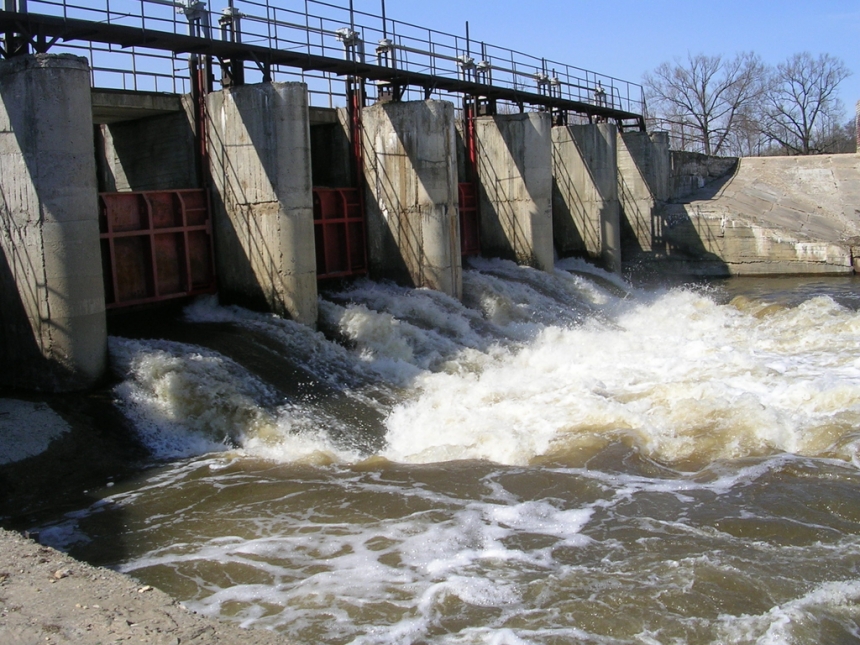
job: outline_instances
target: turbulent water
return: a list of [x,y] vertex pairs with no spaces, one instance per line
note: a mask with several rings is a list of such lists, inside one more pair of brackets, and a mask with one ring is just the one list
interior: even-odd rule
[[480,261],[465,273],[463,303],[434,292],[363,282],[321,299],[322,332],[280,319],[199,300],[184,312],[200,343],[111,338],[112,363],[123,379],[115,399],[158,459],[141,477],[96,492],[100,501],[42,529],[43,538],[88,559],[108,564],[170,592],[195,611],[282,632],[294,643],[488,643],[498,645],[584,643],[846,643],[860,641],[860,319],[856,280],[731,282],[717,286],[638,289],[577,262],[565,262],[551,275],[499,261]]

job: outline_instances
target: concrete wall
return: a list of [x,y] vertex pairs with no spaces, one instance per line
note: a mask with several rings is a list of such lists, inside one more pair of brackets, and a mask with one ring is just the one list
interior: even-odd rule
[[457,176],[453,105],[447,102],[431,100],[415,102],[377,104],[365,109],[362,116],[363,130],[362,152],[366,185],[366,205],[369,257],[372,277],[392,279],[411,286],[432,288],[458,298],[462,295],[462,279],[457,202]]
[[659,211],[660,202],[669,200],[670,157],[667,133],[624,132],[618,139],[617,155],[618,175],[618,193],[621,209],[622,237],[622,254],[625,259],[631,254],[643,252],[660,252],[663,245]]
[[49,391],[84,389],[101,378],[106,365],[107,348],[104,293],[100,249],[96,176],[88,64],[86,59],[65,55],[40,55],[10,59],[0,64],[0,252],[0,383]]
[[836,155],[742,158],[728,181],[717,184],[718,190],[705,188],[684,203],[664,204],[661,212],[665,257],[656,259],[662,270],[677,271],[681,262],[685,273],[738,275],[759,274],[825,274],[850,272],[860,237],[860,220],[857,216],[857,205],[860,201],[860,160],[854,153]]
[[190,96],[182,97],[183,111],[175,113],[103,125],[97,127],[98,165],[100,190],[107,192],[183,189],[196,187],[199,183],[196,164],[193,107]]
[[239,87],[212,93],[207,98],[207,135],[211,166],[216,264],[221,300],[257,308],[264,308],[313,326],[317,318],[317,294],[307,90],[305,83],[267,83]]
[[670,154],[669,185],[668,189],[669,199],[677,200],[687,197],[718,180],[725,178],[735,171],[739,162],[737,157],[723,157],[711,156],[692,152],[671,150]]
[[596,261],[609,270],[621,272],[621,260],[617,165],[617,127],[613,124],[557,126],[552,130],[553,208],[553,235],[556,249],[560,256],[582,256]]
[[478,153],[479,198],[482,252],[486,255],[501,257],[550,272],[554,265],[552,222],[552,141],[551,115],[542,111],[522,114],[480,117],[475,120]]
[[720,276],[814,274],[844,274],[853,272],[850,246],[819,240],[809,240],[766,226],[757,225],[742,217],[732,216],[698,205],[678,204],[667,206],[664,212],[663,234],[666,247],[666,253],[649,264],[643,257],[640,266],[661,272],[688,275]]

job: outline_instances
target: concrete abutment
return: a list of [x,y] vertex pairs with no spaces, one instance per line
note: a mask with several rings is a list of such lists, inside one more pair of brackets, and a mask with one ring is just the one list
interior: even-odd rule
[[381,103],[365,109],[362,114],[364,175],[366,184],[366,209],[371,275],[418,287],[429,287],[459,299],[462,294],[462,272],[460,251],[454,114],[453,103],[429,100],[419,102]]
[[224,301],[265,309],[312,326],[317,322],[317,290],[307,86],[302,83],[266,83],[238,87],[211,93],[207,98],[207,132],[212,181],[213,217],[219,290]]
[[620,210],[618,195],[617,150],[617,128],[613,123],[556,126],[552,131],[553,209],[553,234],[555,247],[560,256],[580,256],[596,262],[608,270],[617,273],[621,272],[621,247]]
[[475,131],[477,144],[481,247],[484,254],[507,259],[545,271],[553,271],[554,262],[552,208],[552,131],[550,115],[544,111],[519,114],[475,118]]
[[100,247],[95,159],[93,138],[89,67],[86,59],[67,55],[38,55],[13,58],[0,63],[0,249],[0,327],[2,334],[0,341],[0,380],[5,384],[35,390],[66,391],[84,389],[94,384],[103,376],[107,359],[105,303]]

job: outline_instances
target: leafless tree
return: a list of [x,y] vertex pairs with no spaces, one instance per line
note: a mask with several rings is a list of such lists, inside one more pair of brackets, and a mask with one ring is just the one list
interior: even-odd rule
[[850,153],[857,152],[856,125],[854,117],[841,125],[835,125],[824,138],[824,148],[826,152],[835,154]]
[[729,60],[720,55],[714,56],[688,54],[686,60],[676,59],[674,63],[664,62],[651,73],[645,74],[644,83],[650,108],[668,120],[695,132],[694,140],[701,141],[702,152],[710,155],[737,151],[727,149],[734,143],[731,136],[739,120],[749,120],[763,97],[767,78],[766,67],[754,53],[742,53]]
[[833,135],[844,115],[844,107],[836,95],[837,86],[851,73],[840,59],[824,54],[816,58],[806,51],[792,56],[773,70],[772,80],[766,95],[762,127],[764,134],[781,148],[783,153],[808,155],[829,152],[837,139]]

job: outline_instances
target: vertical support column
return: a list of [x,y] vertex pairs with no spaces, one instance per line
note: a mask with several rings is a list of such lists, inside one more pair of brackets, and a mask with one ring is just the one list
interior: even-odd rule
[[20,56],[0,63],[0,252],[0,383],[49,391],[67,391],[88,388],[104,375],[107,356],[105,301],[100,248],[96,175],[89,71],[86,59],[68,55]]
[[856,150],[857,154],[860,154],[860,100],[856,104],[855,134],[856,138]]
[[380,103],[365,109],[362,114],[363,132],[363,158],[366,187],[366,205],[371,275],[388,278],[417,287],[428,287],[458,298],[462,296],[462,274],[459,231],[454,112],[453,105],[443,101]]
[[315,325],[317,318],[317,292],[307,86],[303,83],[264,83],[227,89],[207,95],[207,129],[212,182],[217,271],[219,279],[219,291],[223,300],[257,308],[264,308],[308,325]]
[[552,151],[551,118],[545,111],[521,114],[475,118],[480,203],[481,243],[483,253],[508,259],[546,271],[552,271],[554,264],[552,221]]
[[607,269],[617,273],[621,271],[621,250],[617,166],[617,127],[610,123],[577,125],[553,127],[553,232],[556,249],[563,256],[579,255],[597,260]]
[[665,250],[659,206],[669,198],[670,159],[668,133],[624,132],[618,139],[617,157],[618,175],[618,193],[621,209],[623,231],[622,246],[636,252],[661,252]]

